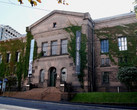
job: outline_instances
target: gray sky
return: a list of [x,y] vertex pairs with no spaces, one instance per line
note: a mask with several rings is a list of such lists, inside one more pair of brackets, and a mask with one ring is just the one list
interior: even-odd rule
[[35,7],[31,7],[31,6],[28,1],[29,0],[23,0],[24,4],[22,5],[21,5],[16,1],[18,0],[0,0],[0,15],[1,13],[0,20],[0,24],[7,25],[11,26],[12,27],[22,34],[23,34],[27,33],[25,31],[26,27],[30,25],[42,17],[54,10],[62,10],[80,12],[89,12],[91,16],[92,19],[96,19],[106,17],[108,17],[121,14],[128,13],[131,11],[133,11],[133,1],[135,0],[65,0],[70,4],[68,5],[62,5],[57,3],[57,0],[41,0],[42,2],[42,3]]

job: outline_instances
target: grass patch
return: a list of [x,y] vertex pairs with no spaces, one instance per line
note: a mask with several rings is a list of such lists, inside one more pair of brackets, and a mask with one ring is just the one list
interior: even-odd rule
[[73,102],[81,102],[85,103],[83,102],[90,103],[120,103],[118,104],[122,103],[120,104],[125,103],[131,104],[133,103],[137,103],[137,92],[123,92],[119,93],[103,92],[93,92],[89,93],[79,93],[75,95],[75,97],[70,101]]

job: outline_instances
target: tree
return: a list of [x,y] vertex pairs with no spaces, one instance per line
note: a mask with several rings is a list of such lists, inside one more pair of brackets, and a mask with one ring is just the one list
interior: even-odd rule
[[16,76],[12,75],[11,75],[7,77],[7,84],[6,84],[8,88],[9,92],[13,86],[16,87],[17,81],[17,80]]
[[120,82],[124,84],[125,84],[129,91],[131,91],[135,85],[136,83],[137,85],[137,68],[135,67],[121,67],[118,72],[118,76],[117,76]]
[[19,92],[21,89],[21,84],[23,73],[23,61],[21,57],[20,60],[17,64],[16,75],[17,76],[18,88]]
[[136,6],[134,6],[134,10],[136,14],[136,18],[137,16],[137,0],[135,0],[134,3]]
[[[32,6],[37,6],[37,3],[41,3],[41,0],[28,0],[28,3],[29,1]],[[68,2],[67,4],[65,0],[57,0],[59,4],[68,5]],[[23,0],[19,0],[17,1],[21,3],[19,4],[23,4]]]

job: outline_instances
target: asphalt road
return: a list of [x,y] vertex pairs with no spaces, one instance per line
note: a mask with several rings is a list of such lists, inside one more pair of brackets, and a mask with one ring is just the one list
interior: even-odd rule
[[131,110],[135,109],[137,110],[137,108],[129,108],[114,106],[106,106],[98,105],[86,104],[88,105],[84,104],[77,104],[67,103],[61,102],[63,103],[48,102],[42,101],[26,100],[13,98],[1,97],[0,98],[0,110]]

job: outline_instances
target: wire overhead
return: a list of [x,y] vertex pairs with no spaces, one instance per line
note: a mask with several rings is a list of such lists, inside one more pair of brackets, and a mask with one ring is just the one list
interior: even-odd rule
[[9,5],[11,5],[23,7],[33,9],[44,11],[51,12],[51,10],[41,9],[43,8],[38,8],[34,7],[36,8],[32,7],[28,7],[30,6],[16,4],[12,2],[11,1],[11,0],[8,1],[10,2],[0,1],[0,3],[1,3]]

